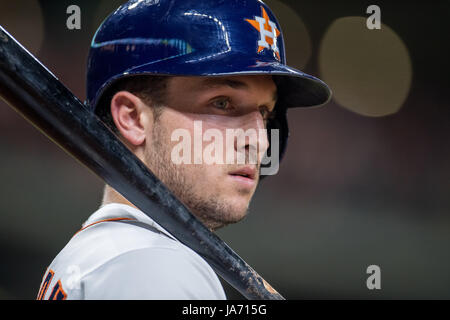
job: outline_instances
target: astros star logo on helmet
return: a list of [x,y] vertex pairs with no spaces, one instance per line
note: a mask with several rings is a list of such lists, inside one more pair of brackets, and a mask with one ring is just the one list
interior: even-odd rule
[[274,52],[276,56],[278,61],[281,61],[279,47],[278,49],[277,39],[281,33],[277,28],[275,22],[271,21],[265,9],[261,5],[262,13],[262,17],[258,16],[254,16],[255,20],[245,19],[249,23],[257,30],[260,32],[261,39],[258,42],[258,54],[265,49],[270,49]]

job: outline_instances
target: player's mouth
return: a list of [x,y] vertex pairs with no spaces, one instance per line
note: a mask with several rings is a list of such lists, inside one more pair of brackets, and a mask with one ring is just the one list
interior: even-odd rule
[[256,168],[248,166],[247,166],[231,172],[230,171],[229,175],[233,180],[243,185],[248,187],[252,187],[255,185],[256,181],[256,172],[257,174]]

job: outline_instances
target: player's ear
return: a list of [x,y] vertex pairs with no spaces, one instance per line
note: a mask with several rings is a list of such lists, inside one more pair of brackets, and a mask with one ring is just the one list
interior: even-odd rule
[[142,145],[145,141],[147,127],[152,119],[147,118],[153,116],[149,109],[140,98],[127,91],[120,91],[114,95],[111,101],[111,114],[115,124],[120,133],[126,141],[133,146],[137,146]]

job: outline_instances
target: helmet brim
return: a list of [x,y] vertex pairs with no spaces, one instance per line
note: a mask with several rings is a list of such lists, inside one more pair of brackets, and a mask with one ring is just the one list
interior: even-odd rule
[[258,59],[254,56],[248,57],[240,53],[234,53],[228,52],[209,56],[197,56],[192,54],[136,66],[127,70],[123,73],[107,81],[99,92],[99,96],[117,79],[129,76],[146,75],[194,76],[202,76],[206,77],[219,76],[260,75],[272,75],[277,86],[278,92],[278,96],[285,108],[304,107],[317,107],[326,104],[331,98],[332,93],[328,85],[321,80],[311,75],[277,62],[266,62]]

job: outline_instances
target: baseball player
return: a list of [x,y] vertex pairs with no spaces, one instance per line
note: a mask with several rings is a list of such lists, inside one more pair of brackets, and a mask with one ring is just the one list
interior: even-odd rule
[[[283,37],[280,25],[268,6],[259,0],[161,0],[151,1],[133,0],[124,4],[108,17],[98,29],[92,41],[87,68],[87,107],[98,115],[133,153],[186,205],[199,220],[212,230],[237,222],[244,218],[260,178],[263,158],[259,155],[254,163],[249,161],[251,150],[258,150],[258,155],[264,154],[270,146],[277,144],[279,158],[284,154],[288,135],[286,112],[288,108],[323,105],[330,99],[330,90],[322,81],[286,65]],[[211,267],[195,252],[181,243],[111,187],[106,184],[102,203],[51,263],[44,275],[37,298],[55,300],[74,299],[226,299],[221,283]],[[233,137],[232,143],[219,144],[213,155],[245,155],[244,163],[216,161],[212,163],[201,157],[205,153],[195,140],[199,126],[202,133],[208,130],[216,138],[232,129],[267,133],[257,139],[245,139],[241,144]],[[280,134],[275,142],[269,133],[275,129]]]

